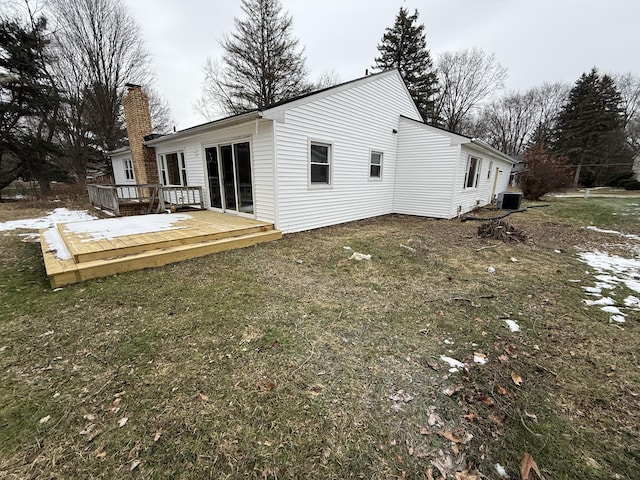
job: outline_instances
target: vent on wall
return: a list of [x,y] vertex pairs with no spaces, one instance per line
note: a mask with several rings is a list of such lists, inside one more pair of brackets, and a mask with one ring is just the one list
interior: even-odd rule
[[520,208],[521,198],[521,193],[505,192],[499,192],[497,198],[497,209],[513,210],[517,210]]

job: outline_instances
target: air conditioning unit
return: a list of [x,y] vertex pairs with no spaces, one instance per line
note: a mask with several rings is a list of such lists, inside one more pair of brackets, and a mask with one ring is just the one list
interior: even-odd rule
[[520,209],[521,199],[522,196],[521,193],[505,192],[499,192],[497,198],[497,208],[507,210],[516,210]]

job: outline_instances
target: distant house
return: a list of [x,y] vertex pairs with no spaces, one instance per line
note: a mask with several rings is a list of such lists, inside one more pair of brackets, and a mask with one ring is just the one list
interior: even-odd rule
[[138,86],[131,86],[124,102],[130,148],[111,153],[115,183],[127,185],[158,183],[168,186],[201,186],[204,207],[220,212],[271,222],[284,233],[300,231],[392,213],[444,218],[452,218],[489,203],[497,193],[507,188],[514,160],[483,142],[428,125],[423,122],[399,73],[393,70],[369,76],[261,109],[207,123],[160,137],[152,137],[146,96]]

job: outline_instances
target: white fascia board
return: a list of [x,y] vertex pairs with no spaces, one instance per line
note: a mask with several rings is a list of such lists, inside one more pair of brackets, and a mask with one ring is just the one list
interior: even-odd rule
[[508,162],[514,166],[517,162],[516,160],[500,151],[491,146],[485,142],[481,140],[473,138],[470,142],[472,146],[476,147],[479,150],[493,155],[503,160]]

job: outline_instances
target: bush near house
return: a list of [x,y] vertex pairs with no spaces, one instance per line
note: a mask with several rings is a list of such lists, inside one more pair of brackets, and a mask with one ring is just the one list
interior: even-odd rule
[[547,193],[571,186],[571,168],[567,163],[566,157],[555,157],[550,154],[543,148],[533,148],[526,151],[524,157],[524,169],[518,176],[518,184],[522,190],[523,197],[528,200],[537,200],[543,195]]

